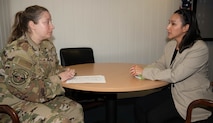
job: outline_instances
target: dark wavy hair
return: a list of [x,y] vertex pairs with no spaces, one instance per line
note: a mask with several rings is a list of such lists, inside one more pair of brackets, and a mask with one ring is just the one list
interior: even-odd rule
[[10,37],[9,38],[8,43],[10,43],[19,38],[27,32],[29,31],[28,26],[29,21],[33,21],[36,25],[37,24],[40,17],[41,13],[45,11],[50,12],[47,9],[41,6],[35,5],[27,7],[24,11],[20,11],[16,13],[13,26],[12,27],[12,32]]
[[193,45],[197,40],[201,39],[200,31],[197,21],[195,13],[193,11],[185,9],[180,9],[176,11],[175,10],[174,14],[179,14],[181,18],[182,24],[182,26],[184,26],[188,24],[189,25],[189,29],[188,30],[184,36],[179,46],[179,51],[180,53],[184,51],[186,49],[192,46],[193,46]]

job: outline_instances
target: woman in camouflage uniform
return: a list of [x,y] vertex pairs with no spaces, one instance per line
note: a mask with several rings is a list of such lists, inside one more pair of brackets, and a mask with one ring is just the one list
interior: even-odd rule
[[[56,50],[52,42],[50,41],[54,27],[51,20],[51,16],[49,12],[46,8],[36,5],[35,6],[31,6],[25,9],[25,11],[21,11],[16,14],[12,32],[11,36],[6,47],[4,48],[0,58],[1,62],[1,68],[0,72],[4,78],[3,83],[0,83],[0,100],[1,104],[7,104],[14,108],[17,112],[19,116],[21,122],[32,123],[83,123],[83,110],[81,105],[74,101],[70,99],[63,96],[65,91],[61,85],[61,82],[73,78],[75,73],[75,70],[63,68],[59,65],[59,62],[57,58]],[[1,120],[5,120],[4,118]]]

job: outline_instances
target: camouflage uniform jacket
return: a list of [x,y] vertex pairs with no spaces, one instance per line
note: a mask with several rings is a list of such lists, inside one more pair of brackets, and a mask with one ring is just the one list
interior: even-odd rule
[[28,36],[21,36],[18,40],[14,41],[6,46],[3,51],[1,57],[2,62],[3,66],[2,66],[5,71],[6,77],[4,81],[9,91],[14,95],[20,99],[33,102],[45,102],[53,99],[56,95],[60,95],[64,94],[64,90],[60,83],[61,82],[57,74],[63,70],[62,66],[60,66],[57,57],[56,50],[52,42],[48,40],[43,41],[40,45],[35,44]]

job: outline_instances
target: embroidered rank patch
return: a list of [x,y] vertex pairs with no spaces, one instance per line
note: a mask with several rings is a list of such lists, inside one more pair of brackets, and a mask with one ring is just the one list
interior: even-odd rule
[[26,71],[22,69],[17,69],[13,71],[12,76],[12,83],[16,85],[21,85],[25,83],[28,77],[29,73]]

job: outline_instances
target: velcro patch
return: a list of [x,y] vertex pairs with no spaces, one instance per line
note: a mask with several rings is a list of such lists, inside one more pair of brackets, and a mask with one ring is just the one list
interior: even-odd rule
[[12,74],[12,83],[16,85],[22,85],[26,82],[29,75],[29,74],[26,70],[22,69],[15,69]]

